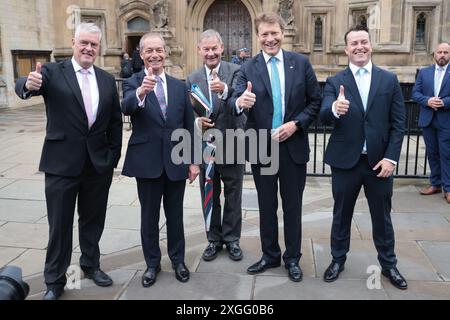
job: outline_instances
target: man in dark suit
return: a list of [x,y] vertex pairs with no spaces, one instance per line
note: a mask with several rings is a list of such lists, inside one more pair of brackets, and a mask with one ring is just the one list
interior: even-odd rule
[[[284,231],[286,250],[282,256],[290,279],[297,282],[302,280],[302,271],[299,265],[301,254],[301,231],[302,197],[306,179],[306,164],[309,160],[309,147],[307,131],[310,124],[315,120],[320,108],[320,88],[311,65],[305,56],[281,49],[284,32],[284,21],[275,13],[263,13],[254,20],[258,39],[263,51],[241,66],[233,98],[229,100],[229,105],[239,115],[242,109],[248,110],[246,129],[259,131],[258,146],[262,149],[270,148],[272,138],[279,143],[279,154],[270,155],[279,158],[279,168],[275,174],[266,174],[260,158],[251,165],[257,191],[260,214],[260,233],[263,255],[261,259],[246,270],[250,274],[262,273],[268,268],[279,267],[281,259],[281,251],[278,241],[278,221],[277,217],[278,199],[278,181],[280,185],[284,223]],[[251,160],[253,155],[247,153],[247,160]]]
[[16,92],[20,98],[42,95],[45,101],[47,118],[46,135],[39,170],[45,172],[45,189],[50,232],[44,274],[47,290],[44,299],[55,299],[59,298],[66,283],[66,271],[71,262],[73,221],[75,204],[78,198],[79,228],[80,246],[81,250],[80,265],[86,277],[92,279],[98,286],[110,286],[114,281],[100,269],[99,262],[100,257],[99,242],[104,226],[109,189],[112,181],[113,171],[119,161],[122,141],[122,121],[118,95],[113,76],[93,65],[100,49],[101,30],[93,24],[82,23],[76,30],[73,42],[73,58],[60,63],[38,64],[35,72],[31,72],[28,77],[20,78],[16,84]]
[[378,259],[382,267],[382,274],[388,277],[393,285],[401,289],[407,289],[407,283],[396,267],[397,261],[394,251],[394,232],[390,216],[393,187],[393,172],[399,159],[405,126],[405,107],[399,83],[396,76],[373,65],[371,61],[372,47],[369,34],[365,27],[358,26],[349,30],[345,35],[345,51],[349,59],[349,67],[336,75],[327,79],[320,115],[321,121],[326,125],[335,123],[326,151],[324,161],[332,167],[332,189],[334,201],[333,220],[331,234],[331,252],[333,259],[323,276],[326,282],[335,281],[343,269],[349,249],[351,224],[355,203],[362,185],[369,205],[373,228],[373,238],[378,254]]
[[[172,158],[172,150],[177,143],[171,140],[172,133],[178,129],[184,129],[192,138],[194,121],[190,100],[184,83],[164,73],[164,66],[166,55],[164,39],[158,34],[148,33],[141,38],[140,47],[141,56],[145,64],[145,69],[125,81],[123,85],[123,93],[122,110],[125,115],[131,116],[133,131],[129,141],[122,175],[136,177],[139,198],[141,206],[141,239],[147,268],[142,277],[142,286],[147,287],[153,285],[160,270],[161,251],[159,245],[159,223],[161,198],[163,202],[167,225],[168,253],[177,279],[182,282],[187,282],[189,278],[189,271],[185,264],[185,244],[183,222],[183,201],[186,181],[187,177],[192,184],[199,172],[199,167],[195,165],[181,164],[176,164]],[[192,150],[184,150],[188,153]]]
[[419,192],[423,195],[430,195],[436,193],[440,193],[444,188],[444,196],[447,202],[450,203],[450,70],[449,66],[450,56],[450,45],[447,43],[441,43],[437,47],[434,53],[435,64],[421,70],[420,71],[413,90],[412,97],[420,106],[419,122],[419,126],[423,128],[423,135],[426,147],[426,151],[431,170],[430,179],[430,185]]
[[[220,34],[214,30],[207,30],[201,34],[198,46],[198,53],[202,57],[204,65],[189,75],[186,82],[189,91],[192,84],[197,84],[204,95],[213,104],[212,117],[206,117],[205,110],[198,102],[193,104],[196,115],[196,125],[200,134],[210,128],[219,129],[224,138],[227,130],[244,129],[245,121],[245,116],[235,117],[232,110],[225,105],[233,92],[233,85],[240,67],[231,63],[221,61],[224,45]],[[242,216],[241,206],[244,165],[236,163],[236,157],[231,153],[231,163],[226,162],[226,154],[235,152],[234,148],[227,149],[225,145],[222,156],[216,153],[216,162],[214,166],[213,189],[213,202],[210,227],[207,237],[209,243],[202,256],[205,261],[214,260],[225,244],[231,259],[237,261],[242,259],[243,255],[239,243],[241,234]],[[200,185],[202,204],[205,200],[205,168],[201,167]],[[220,203],[221,181],[224,185],[224,195],[225,199],[223,217]]]

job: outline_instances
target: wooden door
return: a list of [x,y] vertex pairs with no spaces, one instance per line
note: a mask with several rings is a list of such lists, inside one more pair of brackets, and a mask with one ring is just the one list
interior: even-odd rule
[[[211,29],[217,30],[221,35],[225,46],[223,59],[227,61],[231,61],[232,52],[244,47],[247,47],[251,52],[252,44],[252,23],[250,14],[244,4],[239,0],[216,0],[210,7],[207,12],[204,21],[204,30]],[[251,53],[252,57],[254,54],[252,51]]]

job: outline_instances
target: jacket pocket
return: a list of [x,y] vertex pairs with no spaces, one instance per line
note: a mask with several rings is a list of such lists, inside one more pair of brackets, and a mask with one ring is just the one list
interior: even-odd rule
[[65,138],[65,134],[63,133],[47,133],[45,139],[47,141],[55,141],[64,140]]

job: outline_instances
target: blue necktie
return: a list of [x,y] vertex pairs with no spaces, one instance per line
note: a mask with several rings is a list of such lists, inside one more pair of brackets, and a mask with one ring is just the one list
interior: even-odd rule
[[366,72],[369,72],[364,68],[359,68],[357,72],[357,82],[360,95],[361,99],[363,104],[364,110],[367,110],[367,106],[369,90],[368,86],[364,83],[364,79],[363,78]]
[[280,78],[277,66],[277,57],[270,57],[271,69],[271,81],[272,97],[274,110],[273,114],[272,129],[276,129],[283,124],[282,105],[281,89]]
[[443,67],[438,67],[436,71],[435,70],[434,88],[434,93],[435,97],[438,97],[439,95],[441,83],[441,80],[444,69]]

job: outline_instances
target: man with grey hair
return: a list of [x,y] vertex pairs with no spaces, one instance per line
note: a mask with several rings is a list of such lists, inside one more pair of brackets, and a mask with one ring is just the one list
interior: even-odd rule
[[176,279],[182,282],[188,282],[191,273],[185,264],[185,244],[183,220],[183,202],[186,183],[186,178],[192,183],[199,174],[198,166],[188,163],[176,163],[172,157],[172,152],[177,142],[171,140],[172,134],[182,128],[192,136],[194,123],[192,108],[187,91],[183,82],[165,73],[164,66],[167,55],[165,47],[165,42],[161,35],[156,33],[147,33],[141,38],[140,45],[141,56],[145,64],[145,69],[124,81],[122,108],[123,113],[131,117],[133,131],[129,140],[122,175],[136,178],[139,199],[141,206],[141,236],[143,252],[147,267],[142,277],[142,287],[151,287],[156,281],[157,275],[161,270],[161,253],[159,239],[159,225],[161,201],[162,201],[166,218],[167,232],[168,255],[172,263]]
[[99,243],[104,227],[108,196],[114,169],[117,165],[120,157],[122,138],[122,120],[119,100],[114,77],[93,64],[100,50],[101,30],[92,23],[82,23],[77,28],[72,42],[73,58],[59,63],[37,64],[34,71],[16,82],[16,94],[23,99],[41,95],[45,101],[47,118],[46,135],[41,158],[39,170],[45,172],[45,190],[49,228],[49,237],[44,274],[47,290],[44,296],[44,300],[56,300],[63,294],[66,281],[66,273],[71,261],[73,224],[75,204],[78,200],[78,218],[79,240],[81,252],[80,265],[86,277],[103,287],[112,285],[112,279],[100,269],[100,254]]
[[[231,109],[226,106],[227,100],[232,96],[233,88],[240,66],[220,60],[224,49],[224,45],[220,35],[217,31],[209,29],[202,33],[198,45],[198,54],[202,57],[203,66],[189,75],[186,82],[189,91],[194,83],[198,85],[204,96],[208,98],[212,106],[212,114],[208,117],[205,113],[205,109],[198,103],[194,103],[197,127],[200,132],[213,128],[221,131],[224,138],[227,130],[243,129],[245,125],[245,115],[241,117],[235,117]],[[237,164],[236,152],[235,148],[224,145],[223,154],[216,153],[216,159],[221,159],[214,166],[214,174],[212,178],[212,208],[210,228],[207,232],[208,245],[203,254],[203,260],[208,261],[214,260],[225,244],[229,255],[233,261],[241,260],[243,256],[239,243],[241,234],[242,216],[241,204],[244,164]],[[205,182],[205,168],[203,165],[200,175],[200,185],[202,204],[205,204]],[[224,185],[224,191],[225,203],[222,217],[220,200],[221,188],[221,180]],[[208,210],[208,206],[203,205],[203,211]],[[234,153],[231,157],[223,155]],[[226,161],[232,159],[230,163]]]

